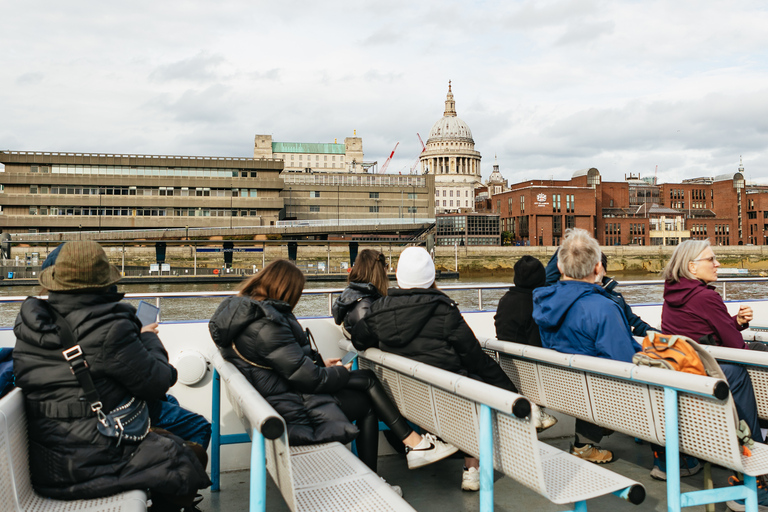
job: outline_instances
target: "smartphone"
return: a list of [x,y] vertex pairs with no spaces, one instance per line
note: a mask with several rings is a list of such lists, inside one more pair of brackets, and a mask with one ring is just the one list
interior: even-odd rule
[[152,304],[142,300],[139,304],[137,311],[137,316],[140,321],[142,326],[145,326],[156,322],[158,315],[160,311],[160,308]]
[[341,365],[346,365],[353,361],[358,357],[358,353],[354,351],[351,351],[346,354],[345,354],[341,360]]

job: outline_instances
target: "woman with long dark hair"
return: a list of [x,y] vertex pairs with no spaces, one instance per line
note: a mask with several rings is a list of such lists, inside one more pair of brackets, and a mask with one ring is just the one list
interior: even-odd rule
[[349,340],[353,326],[369,312],[372,303],[382,297],[386,296],[389,283],[387,272],[388,265],[383,254],[371,249],[364,249],[358,255],[348,277],[348,286],[334,302],[332,309],[333,316],[336,324],[341,325],[343,333]]
[[339,359],[320,360],[305,331],[292,313],[301,296],[305,280],[304,276],[294,264],[286,260],[276,260],[243,284],[238,295],[223,300],[208,325],[212,337],[225,358],[236,366],[286,421],[290,444],[303,445],[335,441],[346,443],[356,438],[359,458],[372,469],[376,470],[378,446],[378,419],[383,420],[406,446],[409,468],[416,468],[451,455],[457,449],[429,436],[421,436],[412,431],[393,403],[389,399],[373,373],[368,370],[350,371],[350,365],[342,366]]

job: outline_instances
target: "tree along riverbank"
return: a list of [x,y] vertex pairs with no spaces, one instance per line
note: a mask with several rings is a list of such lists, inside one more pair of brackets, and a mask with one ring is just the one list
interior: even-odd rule
[[[514,263],[523,255],[530,254],[546,264],[554,253],[557,247],[480,246],[471,247],[437,246],[435,250],[435,261],[437,269],[449,272],[458,272],[463,276],[512,276]],[[609,259],[608,271],[656,274],[662,270],[675,247],[647,246],[607,246],[602,248]],[[168,245],[165,263],[171,266],[170,275],[211,275],[224,266],[223,252],[200,252],[193,246]],[[302,245],[298,241],[297,263],[305,272],[317,274],[328,273],[344,274],[350,262],[349,249],[347,245]],[[714,251],[722,266],[768,272],[768,246],[714,246]],[[151,265],[156,263],[156,253],[153,243],[143,246],[105,247],[109,260],[130,275],[148,275]],[[233,254],[232,273],[249,274],[276,259],[288,258],[287,245],[265,245],[255,242],[250,247],[264,252],[237,252]],[[10,260],[1,266],[5,277],[8,271],[22,270],[28,261],[33,262],[36,253],[38,268],[55,245],[34,247],[13,247]],[[368,245],[360,241],[359,250],[369,248],[381,251],[388,259],[392,270],[396,269],[397,259],[402,247],[385,243]],[[17,256],[20,266],[14,266]]]

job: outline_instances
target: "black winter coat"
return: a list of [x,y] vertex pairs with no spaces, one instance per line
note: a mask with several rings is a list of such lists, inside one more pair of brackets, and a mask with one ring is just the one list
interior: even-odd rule
[[[14,326],[17,342],[13,353],[16,382],[26,397],[32,483],[39,494],[58,499],[77,499],[101,497],[132,489],[148,489],[167,495],[187,495],[210,485],[210,481],[194,453],[179,437],[150,433],[141,443],[133,444],[124,441],[117,447],[115,438],[108,438],[97,432],[97,418],[90,411],[82,389],[63,357],[58,328],[46,301],[30,297],[22,305]],[[176,381],[176,371],[168,362],[166,351],[155,333],[140,333],[141,326],[131,305],[120,301],[124,295],[118,293],[68,294],[51,292],[48,301],[68,322],[89,366],[89,370],[105,410],[109,411],[132,396],[147,400],[164,399],[166,391]]]
[[357,283],[351,282],[338,298],[334,302],[332,308],[332,312],[334,320],[337,325],[343,325],[344,334],[349,338],[356,323],[365,316],[367,315],[373,302],[382,296],[372,283]]
[[224,300],[211,318],[209,328],[213,340],[219,348],[224,358],[235,365],[255,388],[286,421],[290,445],[305,445],[336,441],[347,443],[356,437],[358,430],[346,417],[331,394],[341,390],[349,380],[350,372],[344,366],[320,367],[312,361],[310,342],[287,303],[268,299],[261,301],[234,295]]
[[484,352],[474,334],[463,318],[456,304],[439,289],[393,289],[388,290],[388,296],[373,303],[367,316],[359,321],[352,332],[352,342],[359,351],[374,347],[409,358],[452,372],[471,376],[490,384],[512,391],[516,388],[497,363]]
[[542,347],[538,325],[532,319],[533,307],[532,289],[517,287],[510,287],[508,292],[500,299],[494,319],[497,339]]

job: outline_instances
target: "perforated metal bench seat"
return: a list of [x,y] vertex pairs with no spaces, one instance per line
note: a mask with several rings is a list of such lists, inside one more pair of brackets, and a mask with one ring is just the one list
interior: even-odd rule
[[[541,405],[586,421],[667,447],[667,482],[669,510],[679,510],[681,506],[718,502],[737,498],[725,496],[730,493],[748,492],[731,487],[680,494],[679,487],[678,452],[684,453],[748,475],[744,482],[755,494],[754,477],[768,473],[768,446],[756,443],[749,456],[744,455],[737,437],[738,421],[727,383],[723,380],[582,355],[565,354],[552,350],[488,338],[480,341],[483,347],[497,352],[500,365],[521,392]],[[667,437],[667,429],[674,429],[676,435]],[[768,353],[759,353],[765,360]]]
[[27,429],[23,395],[21,390],[17,388],[0,400],[0,510],[13,512],[147,512],[147,496],[145,492],[137,490],[103,498],[88,500],[60,501],[41,497],[35,493],[32,487],[29,471]]
[[[225,361],[217,351],[212,360],[217,373],[215,379],[222,381],[234,411],[242,423],[252,442],[251,476],[251,510],[266,510],[265,471],[269,473],[290,509],[294,511],[413,511],[414,509],[375,473],[366,466],[344,446],[338,443],[302,446],[289,446],[284,421],[234,366]],[[212,467],[217,467],[218,447],[220,443],[215,425],[212,443]],[[214,424],[220,421],[218,414],[214,412]],[[214,404],[219,399],[214,385]],[[217,485],[218,475],[213,474],[214,485]]]
[[[493,502],[484,507],[482,494],[493,489],[492,470],[484,482],[483,471],[490,466],[483,462],[492,459],[494,468],[557,504],[575,503],[612,493],[619,495],[636,504],[644,501],[645,491],[641,484],[607,469],[582,460],[539,441],[531,418],[536,409],[525,397],[460,375],[375,349],[370,349],[360,354],[359,363],[361,368],[371,369],[378,377],[388,394],[408,420],[437,435],[466,453],[480,458],[481,484],[481,509],[492,510]],[[338,343],[344,349],[352,348],[344,339]],[[484,409],[488,417],[487,424],[483,419]],[[484,457],[483,448],[484,443],[487,451]]]
[[768,352],[755,350],[746,350],[712,346],[702,346],[719,361],[728,362],[742,365],[747,369],[754,388],[756,400],[758,408],[758,416],[763,419],[768,419]]

